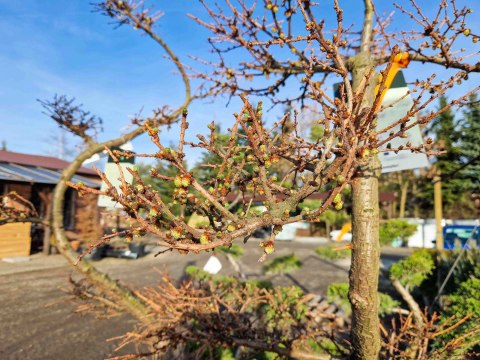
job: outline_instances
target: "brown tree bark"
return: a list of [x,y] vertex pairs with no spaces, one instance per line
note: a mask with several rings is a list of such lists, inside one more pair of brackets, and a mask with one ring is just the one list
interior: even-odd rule
[[352,328],[351,332],[352,350],[352,358],[366,360],[377,359],[380,346],[380,339],[378,309],[378,287],[380,250],[379,239],[378,173],[379,161],[374,157],[368,165],[360,169],[362,173],[352,181],[352,261],[349,276],[350,287],[349,292],[349,297],[352,307]]
[[[351,331],[352,353],[352,359],[373,360],[378,358],[380,347],[380,336],[378,310],[378,287],[380,250],[379,239],[379,201],[378,182],[381,166],[378,158],[374,156],[364,165],[360,167],[352,182],[352,260],[349,275],[349,297],[352,307],[352,327]],[[365,83],[365,74],[375,68],[370,53],[367,49],[354,57],[350,65],[352,73],[353,89],[358,89]],[[372,76],[363,101],[362,108],[371,107],[374,100],[374,91],[376,83],[376,76]]]
[[424,326],[424,319],[422,315],[422,311],[420,307],[406,287],[404,287],[398,279],[393,279],[392,277],[391,282],[393,286],[401,296],[408,306],[413,315],[415,322],[420,328]]

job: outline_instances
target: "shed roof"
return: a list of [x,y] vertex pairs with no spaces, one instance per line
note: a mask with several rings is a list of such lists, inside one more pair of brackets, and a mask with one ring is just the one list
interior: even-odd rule
[[[33,166],[37,166],[49,169],[58,170],[62,170],[68,166],[70,162],[54,157],[21,153],[13,152],[4,150],[0,150],[0,162],[11,163],[20,165]],[[92,175],[97,175],[95,171],[89,168],[81,167],[77,172],[77,174]]]
[[[0,150],[0,180],[34,183],[47,184],[57,184],[60,180],[62,170],[68,166],[69,162],[54,157],[26,154]],[[72,182],[81,182],[90,187],[99,188],[101,183],[97,173],[91,169],[85,168],[80,168],[72,179]]]
[[[4,163],[0,162],[0,180],[2,180],[46,184],[55,184],[59,182],[61,177],[61,170],[54,170],[41,167],[26,166],[9,163]],[[78,175],[74,175],[71,181],[75,183],[82,182],[89,187],[98,188],[100,187],[100,181],[94,178]]]

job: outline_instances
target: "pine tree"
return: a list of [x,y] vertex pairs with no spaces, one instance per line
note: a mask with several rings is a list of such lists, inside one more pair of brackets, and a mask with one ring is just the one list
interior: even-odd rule
[[472,94],[469,99],[469,103],[464,112],[464,117],[461,123],[461,136],[460,153],[462,160],[465,164],[470,163],[462,172],[462,177],[466,184],[467,189],[475,193],[480,193],[480,108],[480,103],[476,94]]
[[[154,189],[158,191],[163,202],[167,204],[171,204],[174,200],[174,196],[175,186],[173,182],[164,180],[150,175],[152,170],[155,169],[157,173],[161,175],[166,176],[173,178],[178,174],[178,170],[169,163],[165,163],[159,160],[155,165],[150,165],[141,163],[137,165],[139,175],[146,185],[150,185]],[[173,212],[178,215],[180,212],[180,206],[176,206],[173,208]]]
[[[442,198],[445,217],[452,218],[464,216],[462,210],[469,201],[468,197],[465,192],[468,187],[467,183],[457,171],[462,164],[462,152],[460,146],[461,132],[460,127],[460,123],[455,117],[454,110],[448,109],[435,118],[426,133],[433,136],[435,142],[434,149],[445,153],[437,156],[434,164],[435,170],[440,172],[445,179],[442,183]],[[433,185],[430,179],[426,179],[426,183],[422,184],[423,189],[421,198],[423,199],[422,207],[425,209],[433,209]],[[445,107],[448,102],[447,97],[443,95],[439,99],[439,108]]]
[[[218,176],[218,168],[222,163],[222,158],[216,154],[208,152],[203,152],[200,159],[198,163],[192,170],[202,183],[214,183]],[[222,152],[228,147],[229,141],[229,134],[222,134],[221,131],[220,126],[214,125],[214,132],[213,136],[215,136],[217,151]],[[236,160],[241,160],[237,154]],[[219,176],[222,177],[226,175],[224,174]]]

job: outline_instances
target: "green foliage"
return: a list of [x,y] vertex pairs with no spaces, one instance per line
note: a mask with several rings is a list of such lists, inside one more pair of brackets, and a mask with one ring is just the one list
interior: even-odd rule
[[[337,304],[347,316],[351,314],[351,306],[348,299],[349,283],[333,283],[329,285],[327,292],[327,298],[328,302]],[[399,306],[399,302],[395,300],[387,294],[378,292],[379,300],[379,313],[381,317],[387,314],[391,313],[392,309]]]
[[449,295],[454,293],[460,286],[464,282],[473,277],[480,278],[480,250],[475,249],[462,252],[462,250],[458,250],[442,252],[438,266],[436,270],[428,280],[424,282],[419,290],[424,294],[430,294],[432,300],[437,293],[431,290],[436,288],[437,274],[441,280],[445,279],[458,256],[462,253],[460,260],[457,264],[450,279],[447,283],[442,294]]
[[[217,165],[222,163],[221,157],[213,153],[209,152],[204,152],[197,166],[193,170],[195,177],[199,179],[201,183],[214,179],[218,177],[218,170],[215,168],[207,166],[200,166],[200,164]],[[220,148],[228,146],[229,140],[229,134],[220,134],[220,127],[217,125],[215,128],[215,137],[216,147]]]
[[[160,174],[164,176],[174,177],[179,174],[178,169],[177,169],[169,163],[166,163],[158,160],[154,166],[142,163],[137,164],[137,170],[140,177],[145,184],[145,185],[150,186],[155,190],[157,190],[159,193],[163,202],[167,204],[174,202],[173,195],[175,189],[175,185],[173,181],[167,181],[156,178],[151,176],[151,169],[154,168]],[[173,207],[173,211],[175,215],[179,215],[180,211],[180,206],[178,205]]]
[[455,293],[451,295],[447,298],[450,305],[448,306],[449,310],[448,313],[454,314],[458,317],[462,317],[467,315],[471,313],[472,319],[480,320],[480,278],[472,277],[467,280],[461,283],[458,289]]
[[[204,165],[220,165],[223,161],[221,157],[212,152],[204,152],[197,164],[192,170],[195,177],[202,183],[210,183],[217,179],[221,183],[223,179],[229,176],[232,170],[225,170],[220,175],[218,172],[218,167],[206,166]],[[230,140],[230,134],[221,133],[220,127],[216,124],[214,133],[215,139],[215,145],[218,150],[223,150],[224,148],[229,146]],[[239,150],[234,152],[231,158],[232,164],[242,162],[242,161],[246,155],[245,151]],[[235,145],[243,145],[246,141],[240,138],[235,138]],[[246,165],[243,169],[248,172],[252,171],[251,165]],[[240,128],[239,133],[243,135],[244,130]],[[230,169],[233,167],[229,166]]]
[[324,259],[331,260],[337,260],[349,258],[351,255],[351,250],[349,249],[335,250],[334,246],[330,245],[326,246],[319,246],[318,248],[314,249],[318,256]]
[[231,350],[233,349],[225,348],[216,348],[215,354],[216,356],[214,357],[220,360],[235,360],[235,356],[233,351]]
[[[434,165],[443,175],[451,174],[457,171],[459,167],[480,154],[480,107],[476,95],[472,95],[469,99],[469,103],[461,118],[456,118],[453,109],[448,109],[433,120],[428,130],[428,134],[435,139],[434,149],[446,151],[441,155],[437,156]],[[467,192],[476,189],[480,190],[480,183],[479,176],[480,166],[478,162],[469,166],[442,183],[442,198],[444,210],[444,216],[450,218],[466,218],[475,216],[475,210]],[[431,178],[425,178],[419,183],[420,193],[416,196],[423,210],[430,216],[433,208],[433,186]],[[448,103],[448,99],[444,96],[440,96],[438,108],[444,108]]]
[[323,138],[324,134],[324,127],[319,125],[313,125],[310,129],[310,140],[313,142],[315,142]]
[[[280,323],[284,326],[289,327],[294,323],[300,321],[304,321],[308,311],[307,305],[298,303],[298,299],[303,296],[303,291],[298,287],[292,286],[290,287],[279,287],[275,289],[277,290],[273,295],[273,303],[277,304],[277,306],[270,306],[269,304],[265,305],[265,318],[267,323],[276,324]],[[287,318],[283,316],[283,313],[289,314],[293,314],[293,316]]]
[[335,357],[339,357],[343,355],[347,352],[346,349],[340,347],[340,345],[327,338],[324,338],[317,342],[311,339],[308,343],[309,347],[313,350],[311,351],[322,354],[328,354]]
[[232,255],[234,258],[238,258],[244,255],[244,248],[238,244],[234,243],[232,243],[231,246],[224,246],[216,248],[216,251],[223,253]]
[[315,200],[305,199],[300,205],[299,203],[299,208],[303,210],[306,209],[311,210],[309,211],[314,211],[321,207],[322,203],[322,201],[320,200]]
[[[458,125],[458,120],[455,119],[455,115],[452,109],[448,109],[432,121],[429,131],[435,138],[435,147],[445,151],[444,154],[437,156],[435,165],[442,174],[449,174],[457,169],[460,158],[460,149],[458,145],[460,139],[462,135]],[[452,206],[458,199],[458,195],[465,189],[462,179],[454,178],[442,184],[442,199],[445,206]],[[448,104],[448,100],[446,96],[439,97],[439,108],[443,108]]]
[[379,292],[379,312],[380,316],[384,316],[391,313],[393,309],[399,307],[400,303],[396,300],[395,300],[389,295],[385,293]]
[[407,289],[411,289],[420,286],[421,283],[431,275],[435,267],[435,263],[433,253],[426,249],[422,249],[416,251],[410,256],[392,265],[390,269],[390,274],[394,279],[398,279]]
[[273,352],[265,351],[266,352],[262,352],[255,354],[255,359],[262,360],[278,360],[282,358],[277,354]]
[[[235,360],[234,349],[227,348],[219,346],[213,347],[208,346],[203,352],[196,357],[200,360],[209,360],[213,359],[218,360]],[[201,346],[201,344],[197,342],[189,342],[186,347],[189,353],[193,353],[199,350]]]
[[[472,94],[469,98],[469,102],[463,114],[464,115],[460,130],[462,134],[460,141],[460,154],[463,163],[468,163],[480,155],[480,103],[477,94]],[[462,180],[466,183],[465,187],[472,192],[480,192],[480,162],[478,161],[471,164],[463,170],[461,174]]]
[[235,277],[222,275],[213,275],[195,266],[192,265],[185,268],[185,273],[189,276],[198,281],[211,281],[215,284],[231,285],[235,285],[238,281]]
[[400,219],[392,219],[387,221],[380,224],[380,243],[383,245],[389,245],[395,240],[400,239],[403,243],[407,242],[409,237],[415,233],[417,229],[417,225],[408,223],[406,220]]
[[351,306],[348,299],[349,283],[333,283],[328,286],[327,293],[327,299],[329,303],[336,303],[348,317],[351,313]]
[[480,341],[480,331],[479,327],[480,321],[480,277],[472,276],[460,284],[457,290],[452,294],[446,297],[444,303],[445,311],[442,315],[442,318],[445,322],[454,317],[456,321],[463,319],[467,316],[469,316],[468,320],[464,322],[458,327],[436,339],[435,347],[440,347],[449,341],[463,337],[468,337],[467,345],[453,350],[451,355],[457,358],[464,358],[467,352],[472,351],[478,353]]
[[248,285],[249,286],[262,289],[272,289],[273,287],[272,283],[267,280],[250,280],[243,282],[232,276],[218,275],[212,275],[202,269],[192,265],[185,268],[185,273],[192,278],[198,281],[211,281],[215,284],[222,284],[222,286],[230,285],[232,286],[236,285],[244,287]]
[[[292,336],[292,332],[298,327],[302,328],[307,318],[308,308],[306,301],[302,301],[303,293],[301,289],[295,286],[287,287],[272,287],[271,283],[258,281],[242,281],[234,277],[228,276],[211,275],[200,269],[193,266],[188,266],[186,272],[201,287],[222,297],[222,304],[233,311],[241,311],[250,315],[247,316],[256,318],[261,323],[266,335],[271,334],[276,334],[275,342],[282,341],[286,341]],[[255,301],[250,301],[249,298],[255,298]],[[203,286],[203,283],[208,283],[208,286]],[[268,341],[268,337],[264,340]]]
[[350,221],[350,216],[345,212],[347,211],[337,211],[330,209],[329,209],[320,215],[319,220],[329,224],[334,227],[338,228],[344,225],[345,223]]
[[479,351],[480,331],[477,324],[480,324],[480,299],[478,295],[480,292],[480,250],[474,249],[463,252],[457,251],[442,252],[441,256],[439,266],[436,270],[422,285],[419,290],[423,296],[430,295],[430,302],[436,295],[436,276],[443,280],[460,254],[461,256],[452,276],[446,285],[443,292],[441,318],[443,323],[448,324],[447,327],[451,326],[468,315],[472,316],[468,320],[452,330],[435,338],[434,348],[442,348],[450,341],[464,337],[469,345],[453,349],[447,356],[450,358],[464,358],[467,351]]
[[302,264],[298,257],[294,254],[277,257],[270,261],[265,265],[263,269],[265,273],[270,274],[286,274],[294,271],[300,268]]

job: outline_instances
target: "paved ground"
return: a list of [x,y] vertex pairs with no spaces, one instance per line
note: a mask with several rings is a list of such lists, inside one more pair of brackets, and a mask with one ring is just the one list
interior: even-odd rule
[[[133,320],[125,316],[106,320],[87,315],[82,316],[74,313],[75,306],[62,290],[68,288],[68,278],[72,270],[60,255],[47,256],[35,255],[30,262],[11,264],[0,262],[0,359],[23,359],[27,360],[48,359],[103,359],[112,355],[116,342],[106,340],[120,335],[132,329]],[[159,272],[165,267],[174,278],[181,278],[184,267],[191,264],[203,267],[208,258],[209,254],[199,254],[181,255],[173,252],[154,257],[152,253],[139,260],[128,260],[108,258],[96,263],[98,267],[123,283],[135,288],[156,284],[159,278]],[[311,292],[324,293],[329,283],[347,281],[348,271],[348,262],[334,263],[319,259],[313,251],[319,244],[305,243],[279,242],[275,255],[279,256],[295,252],[303,262],[303,268],[286,277],[275,276],[270,278],[277,284],[286,285],[296,284]],[[261,265],[257,262],[263,250],[253,241],[247,244],[245,254],[241,259],[243,270],[248,276],[261,276]],[[233,270],[225,258],[220,257],[224,267],[220,273],[231,274]],[[395,250],[389,257],[395,259],[399,257]]]

